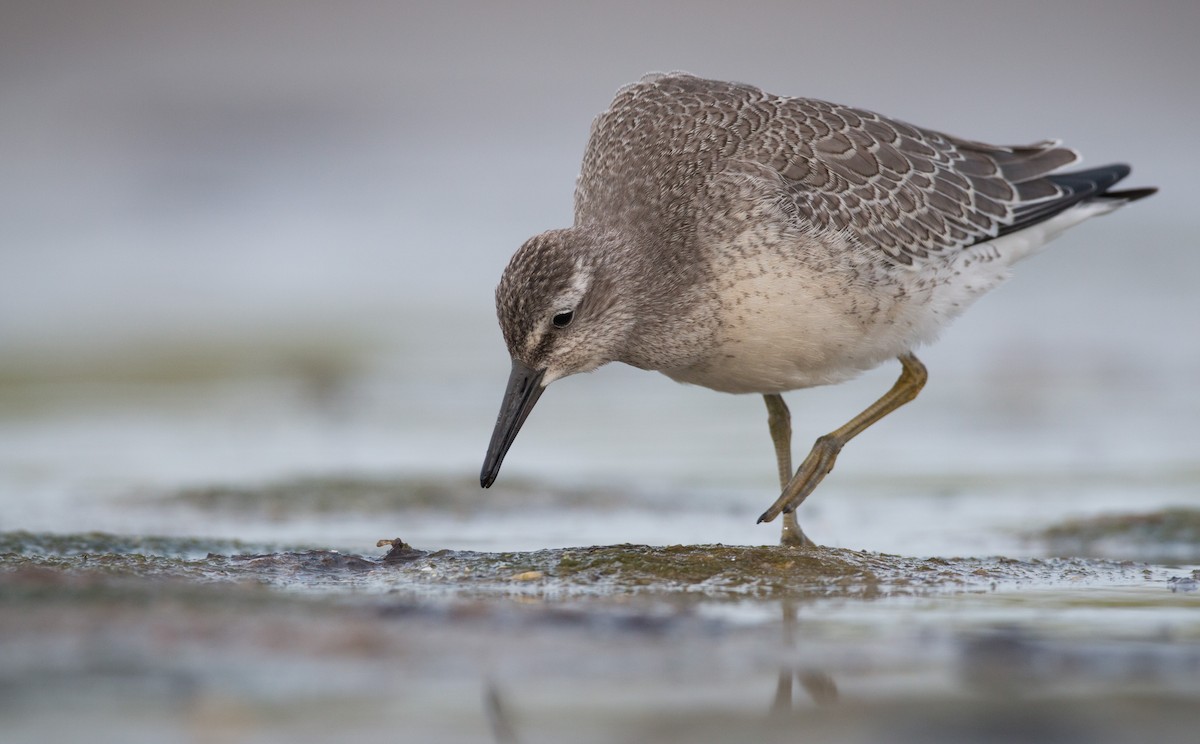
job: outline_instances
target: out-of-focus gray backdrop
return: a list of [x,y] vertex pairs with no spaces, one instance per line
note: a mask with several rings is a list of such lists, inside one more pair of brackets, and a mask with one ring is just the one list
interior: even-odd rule
[[[1061,137],[1095,164],[1123,160],[1135,165],[1130,184],[1161,186],[1159,196],[1074,231],[971,311],[925,356],[933,377],[921,401],[866,437],[852,468],[923,472],[1006,465],[1082,471],[1192,467],[1200,439],[1186,423],[1200,414],[1196,226],[1200,4],[1189,0],[1137,5],[1112,0],[973,2],[510,2],[305,2],[293,0],[175,4],[135,0],[87,2],[7,3],[0,12],[0,395],[0,483],[11,505],[6,527],[54,527],[62,517],[38,500],[87,488],[278,476],[301,471],[418,468],[469,474],[479,465],[508,368],[493,314],[491,292],[511,252],[530,234],[570,223],[573,182],[591,121],[620,86],[651,70],[675,70],[754,83],[772,92],[848,102],[955,134],[1005,144]],[[720,480],[770,491],[774,473],[761,402],[680,387],[637,371],[606,369],[587,379],[563,381],[547,394],[511,453],[506,472],[677,483]],[[839,424],[885,389],[896,371],[887,368],[838,392],[793,395],[800,443]],[[255,381],[231,393],[218,382],[229,375]],[[318,413],[297,412],[299,398],[312,398]],[[203,382],[179,399],[180,382]]]

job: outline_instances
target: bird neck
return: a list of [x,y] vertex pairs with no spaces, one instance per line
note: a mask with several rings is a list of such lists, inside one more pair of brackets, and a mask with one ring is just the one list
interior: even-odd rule
[[632,321],[618,360],[642,369],[662,371],[694,365],[715,330],[715,306],[712,298],[705,295],[704,267],[693,260],[687,260],[677,246],[626,235],[613,243],[610,265],[614,270],[611,280],[619,302],[632,315]]

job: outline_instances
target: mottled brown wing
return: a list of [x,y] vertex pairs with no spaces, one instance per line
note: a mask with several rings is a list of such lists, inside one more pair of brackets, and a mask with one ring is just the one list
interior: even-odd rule
[[1016,147],[1000,147],[969,141],[895,121],[867,111],[809,99],[769,99],[763,103],[776,111],[765,131],[779,133],[746,145],[759,162],[769,163],[785,179],[799,214],[818,226],[850,233],[901,261],[961,247],[993,237],[1016,219],[1017,210],[1061,197],[1062,189],[1045,176],[1078,159],[1078,154],[1051,141]]
[[618,93],[612,107],[596,120],[577,195],[579,214],[597,219],[620,214],[630,219],[643,209],[677,203],[685,195],[673,192],[699,171],[720,170],[722,160],[750,161],[767,166],[780,175],[799,219],[823,229],[842,231],[902,262],[993,238],[1034,206],[1061,198],[1065,192],[1046,175],[1078,159],[1078,154],[1051,141],[1016,147],[1002,147],[964,140],[906,124],[863,110],[812,99],[772,96],[752,86],[675,74],[650,76]]

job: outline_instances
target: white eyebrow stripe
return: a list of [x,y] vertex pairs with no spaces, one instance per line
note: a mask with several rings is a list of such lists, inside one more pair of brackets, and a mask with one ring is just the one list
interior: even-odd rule
[[576,260],[575,270],[572,278],[571,291],[571,295],[577,298],[575,302],[576,304],[586,292],[590,285],[591,277],[591,272],[587,271],[582,258]]

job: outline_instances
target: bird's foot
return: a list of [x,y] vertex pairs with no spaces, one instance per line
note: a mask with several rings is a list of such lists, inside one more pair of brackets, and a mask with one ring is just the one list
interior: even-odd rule
[[806,499],[832,469],[844,442],[831,434],[818,438],[810,452],[779,498],[758,519],[759,523],[771,521],[782,513],[790,513]]
[[795,512],[788,512],[783,515],[783,520],[780,541],[781,545],[787,547],[817,547],[816,543],[803,532],[798,523]]

